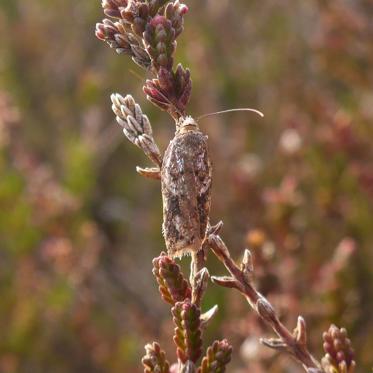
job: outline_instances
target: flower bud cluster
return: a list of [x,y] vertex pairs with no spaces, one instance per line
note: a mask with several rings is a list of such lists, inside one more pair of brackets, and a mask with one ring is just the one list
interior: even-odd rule
[[224,340],[220,341],[215,341],[207,350],[206,356],[203,358],[201,366],[198,370],[198,373],[204,373],[217,372],[224,373],[226,369],[227,364],[230,362],[232,353],[232,347],[225,338]]
[[125,54],[130,56],[136,64],[154,73],[155,78],[146,81],[144,91],[151,102],[163,110],[168,111],[175,120],[185,115],[185,109],[191,95],[191,81],[189,69],[184,69],[180,64],[174,71],[174,55],[177,45],[176,40],[183,30],[184,16],[189,9],[178,0],[173,1],[157,0],[103,0],[102,5],[105,15],[114,19],[106,19],[96,25],[96,35],[100,40],[104,41],[119,54]]
[[180,266],[176,264],[174,260],[162,253],[159,257],[153,259],[153,273],[156,278],[159,285],[159,290],[162,297],[169,304],[173,305],[177,302],[183,301],[188,298],[190,299],[192,292],[190,286],[187,281],[184,277],[181,271]]
[[146,355],[142,359],[142,363],[144,367],[144,373],[169,373],[170,371],[169,363],[166,359],[164,350],[162,351],[159,344],[155,342],[151,344],[147,344],[145,347]]
[[129,55],[136,64],[146,69],[150,68],[151,64],[151,60],[142,43],[130,30],[129,32],[130,26],[122,20],[113,21],[109,19],[105,19],[100,23],[96,23],[96,37],[101,40],[106,42],[111,48],[115,49],[118,54],[124,54]]
[[173,320],[176,326],[175,330],[174,341],[177,347],[177,355],[180,361],[184,363],[188,361],[196,362],[202,354],[202,342],[201,333],[202,335],[200,316],[201,316],[200,309],[188,299],[183,302],[179,302],[172,308]]
[[178,118],[185,115],[185,110],[190,98],[192,86],[189,69],[184,69],[180,63],[175,72],[169,70],[161,67],[158,73],[157,79],[147,80],[143,89],[147,96],[148,100],[160,108],[169,112],[173,117]]
[[341,328],[341,329],[334,325],[331,325],[327,332],[323,332],[323,338],[324,342],[323,346],[325,354],[322,360],[322,366],[326,373],[354,373],[356,365],[354,358],[354,353],[352,348],[350,339],[347,336],[347,332],[345,328]]

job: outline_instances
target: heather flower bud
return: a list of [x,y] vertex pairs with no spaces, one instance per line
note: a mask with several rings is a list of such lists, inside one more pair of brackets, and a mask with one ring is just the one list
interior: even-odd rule
[[162,110],[171,111],[172,104],[168,97],[167,98],[167,93],[162,90],[160,86],[159,81],[158,79],[155,79],[151,80],[147,80],[143,88],[144,93],[147,95],[147,99]]
[[184,4],[180,4],[179,0],[170,3],[166,6],[165,13],[166,18],[170,20],[173,28],[175,31],[175,38],[176,38],[180,35],[183,30],[184,19],[184,15],[188,12],[188,7]]
[[135,16],[137,13],[137,2],[135,1],[130,0],[127,5],[126,7],[120,9],[120,14],[122,19],[131,24],[133,23]]
[[354,353],[352,348],[350,339],[347,337],[347,333],[346,329],[342,328],[340,329],[334,325],[331,325],[328,331],[323,333],[323,339],[324,341],[323,346],[325,354],[322,360],[322,365],[326,373],[353,373],[355,370],[356,364],[354,360]]
[[120,13],[123,20],[128,23],[131,24],[132,30],[138,36],[142,37],[144,31],[150,14],[149,6],[147,3],[143,3],[134,1],[130,1],[126,7],[121,9]]
[[155,342],[151,344],[147,344],[145,347],[146,355],[142,359],[142,363],[144,366],[144,373],[169,373],[170,371],[169,364],[165,356],[165,352],[161,349],[159,344]]
[[108,19],[104,19],[102,23],[96,23],[96,31],[95,33],[97,38],[108,43],[110,47],[116,49],[117,53],[124,53],[130,55],[132,54],[131,46],[127,36],[121,32],[120,23],[115,21],[115,23]]
[[207,350],[206,356],[203,358],[201,366],[196,373],[208,373],[215,372],[224,373],[229,362],[230,362],[232,353],[232,347],[226,339],[221,341],[215,341]]
[[206,267],[197,272],[194,278],[192,294],[192,300],[194,304],[200,305],[203,296],[207,288],[208,283],[210,276],[208,271]]
[[241,270],[247,283],[250,283],[252,279],[253,271],[254,269],[252,256],[250,250],[246,249],[244,253],[244,256],[241,265]]
[[176,302],[183,301],[187,298],[191,298],[191,289],[188,283],[184,277],[181,271],[180,266],[175,263],[176,262],[164,254],[163,254],[157,258],[153,259],[153,273],[156,278],[159,285],[159,290],[163,299],[169,304],[174,305]]
[[149,56],[143,47],[139,43],[135,36],[128,31],[128,25],[124,24],[122,21],[114,22],[108,19],[104,19],[102,23],[96,23],[96,31],[95,33],[97,38],[108,43],[111,48],[115,49],[118,54],[126,54],[131,56],[135,63],[144,68],[149,68],[150,64],[151,64]]
[[297,326],[294,331],[294,333],[293,333],[298,343],[303,346],[306,346],[307,342],[307,338],[306,325],[305,321],[303,317],[299,316],[297,322]]
[[196,362],[201,355],[202,351],[201,326],[200,315],[200,309],[188,299],[183,302],[179,302],[172,308],[173,320],[176,327],[175,330],[174,341],[177,347],[177,356],[181,362],[185,363],[189,360]]
[[230,254],[228,249],[222,239],[217,235],[210,235],[208,240],[211,247],[211,248],[218,257],[223,259],[226,258],[230,258]]
[[[179,117],[185,115],[185,109],[190,97],[192,84],[190,77],[190,71],[187,69],[184,70],[180,64],[175,73],[161,66],[158,71],[158,79],[147,80],[143,89],[147,96],[148,100],[160,108],[169,112],[173,116]],[[164,58],[162,54],[160,58]]]
[[104,12],[104,14],[109,17],[118,18],[122,17],[120,12],[121,8],[125,8],[127,6],[128,2],[127,0],[104,0],[102,1],[102,5]]
[[160,166],[162,162],[162,158],[159,150],[153,138],[151,125],[147,116],[142,111],[140,106],[135,101],[131,95],[123,97],[119,94],[111,94],[112,105],[112,109],[116,116],[116,119],[119,125],[123,128],[123,132],[130,142],[131,142],[143,150],[146,155],[156,164]]
[[174,83],[175,89],[175,94],[177,97],[178,107],[184,110],[189,101],[191,93],[192,87],[192,83],[190,75],[190,69],[184,69],[181,64],[178,64],[176,71],[174,75],[175,85]]
[[175,36],[175,31],[172,27],[172,23],[165,17],[157,14],[150,22],[146,24],[145,31],[143,35],[146,45],[147,51],[152,58],[153,66],[158,70],[161,66],[171,71],[173,63],[173,57],[172,57],[176,47]]
[[275,322],[277,322],[277,318],[274,310],[272,306],[264,297],[260,297],[257,302],[256,304],[256,308],[258,313],[262,318],[264,320],[270,323]]

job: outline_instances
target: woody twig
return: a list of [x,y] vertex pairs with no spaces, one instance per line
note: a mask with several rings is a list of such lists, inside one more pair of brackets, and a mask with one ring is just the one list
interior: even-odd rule
[[255,289],[252,279],[254,270],[250,251],[246,250],[240,267],[235,263],[231,257],[227,247],[219,235],[215,234],[211,234],[208,238],[208,242],[211,249],[216,256],[225,266],[229,272],[230,276],[219,277],[213,276],[212,281],[220,286],[237,289],[243,294],[252,308],[266,324],[270,326],[279,338],[261,339],[262,343],[267,346],[278,351],[290,353],[293,357],[301,363],[306,371],[310,373],[322,372],[320,364],[311,354],[308,350],[307,345],[307,337],[305,320],[299,315],[297,325],[292,334],[281,322],[274,308],[266,298]]

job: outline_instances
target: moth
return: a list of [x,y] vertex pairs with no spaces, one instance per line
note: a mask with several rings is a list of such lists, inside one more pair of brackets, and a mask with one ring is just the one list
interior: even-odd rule
[[[161,185],[163,208],[163,221],[162,230],[168,254],[172,256],[181,256],[185,254],[198,252],[201,248],[208,228],[211,200],[212,168],[208,149],[207,136],[200,131],[197,121],[190,116],[182,116],[177,120],[175,137],[170,141],[163,158],[154,140],[149,120],[130,94],[125,97],[115,93],[111,97],[113,103],[112,108],[116,115],[116,119],[127,138],[141,149],[157,167],[151,168],[143,168],[137,167],[137,172],[146,177],[161,180]],[[253,111],[263,117],[263,114],[253,109],[243,108],[239,109],[231,109],[204,115],[200,119],[207,116],[235,111]]]
[[196,121],[190,116],[185,118],[181,118],[177,124],[177,130],[174,137],[169,144],[164,156],[161,169],[161,185],[163,205],[163,232],[168,252],[171,256],[180,256],[187,253],[197,252],[201,249],[203,240],[205,236],[209,218],[211,199],[212,169],[208,151],[207,136],[201,132]]
[[163,157],[162,157],[153,137],[150,122],[139,106],[130,95],[124,97],[115,93],[111,97],[113,103],[112,108],[116,116],[117,121],[122,127],[124,133],[129,140],[143,150],[156,166],[155,168],[143,168],[137,167],[137,172],[144,176],[155,179],[160,179],[163,205],[163,218],[162,231],[169,256],[181,256],[188,253],[198,252],[201,248],[205,236],[209,218],[211,199],[212,169],[208,151],[207,136],[201,132],[196,121],[190,116],[181,117],[177,122],[175,136],[170,142]]

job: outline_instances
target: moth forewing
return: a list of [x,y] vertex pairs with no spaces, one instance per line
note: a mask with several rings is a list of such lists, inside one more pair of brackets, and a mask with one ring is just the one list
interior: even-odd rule
[[180,122],[175,137],[170,143],[164,156],[161,173],[162,194],[163,202],[163,232],[168,252],[171,256],[181,256],[187,253],[196,252],[200,250],[206,231],[209,216],[211,200],[211,165],[208,152],[207,136],[200,132],[195,122],[189,117]]

